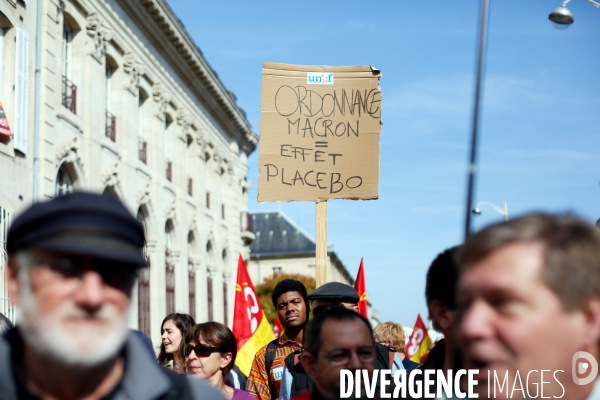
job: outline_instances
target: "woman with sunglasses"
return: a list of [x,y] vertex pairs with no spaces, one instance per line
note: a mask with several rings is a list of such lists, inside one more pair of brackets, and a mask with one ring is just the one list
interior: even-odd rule
[[174,370],[175,372],[184,373],[185,361],[183,355],[183,339],[186,333],[195,323],[194,319],[189,314],[173,313],[166,316],[161,325],[161,343],[160,352],[157,358],[158,363]]
[[225,378],[234,365],[237,353],[237,344],[236,339],[231,330],[223,324],[216,322],[206,322],[195,326],[188,331],[185,337],[184,351],[187,372],[195,377],[205,379],[212,385],[221,390],[226,399],[241,400],[255,400],[250,394],[241,390],[232,388],[225,384]]

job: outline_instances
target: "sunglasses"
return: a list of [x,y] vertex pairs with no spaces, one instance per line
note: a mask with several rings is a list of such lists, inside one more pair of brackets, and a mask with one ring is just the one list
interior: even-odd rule
[[193,350],[197,357],[207,357],[211,354],[215,352],[220,352],[224,351],[223,349],[214,347],[207,344],[198,344],[194,345],[190,344],[185,344],[183,349],[185,357],[189,357],[189,356]]
[[354,352],[361,362],[372,362],[375,357],[375,350],[373,346],[361,346],[355,350],[353,349],[348,349],[344,348],[336,349],[325,355],[318,355],[321,357],[328,359],[332,365],[343,365],[347,364],[350,360]]

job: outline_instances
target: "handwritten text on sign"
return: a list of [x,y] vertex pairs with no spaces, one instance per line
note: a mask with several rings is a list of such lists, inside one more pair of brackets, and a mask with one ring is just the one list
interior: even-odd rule
[[[379,89],[379,71],[374,71],[369,67],[319,67],[266,64],[263,68],[263,84],[261,110],[261,139],[259,161],[259,201],[324,200],[338,198],[361,199],[375,199],[378,195],[379,163],[379,142],[381,111],[381,93]],[[308,72],[315,68],[325,68],[321,73]]]

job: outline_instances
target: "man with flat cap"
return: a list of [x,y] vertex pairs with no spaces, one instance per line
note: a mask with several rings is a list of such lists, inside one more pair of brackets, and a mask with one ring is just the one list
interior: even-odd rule
[[7,283],[11,300],[21,311],[18,325],[0,339],[0,399],[201,399],[223,399],[219,392],[204,383],[163,369],[156,364],[139,338],[127,329],[131,295],[138,269],[148,266],[141,252],[145,240],[143,227],[116,197],[79,192],[35,204],[15,219],[8,232],[7,243],[8,260]]
[[[308,296],[311,306],[313,317],[326,310],[334,308],[344,308],[359,313],[358,303],[360,299],[356,290],[352,287],[346,284],[338,282],[328,282],[316,289]],[[288,356],[285,361],[284,373],[282,379],[280,400],[288,400],[311,389],[314,385],[314,381],[308,376],[299,361],[301,355],[297,352]],[[390,353],[387,348],[376,342],[376,350],[375,369],[390,369]]]

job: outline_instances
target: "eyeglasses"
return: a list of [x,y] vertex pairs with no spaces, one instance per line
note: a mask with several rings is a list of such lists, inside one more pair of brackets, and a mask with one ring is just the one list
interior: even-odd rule
[[35,258],[25,253],[19,253],[18,257],[21,263],[25,265],[36,266],[46,266],[58,276],[66,278],[79,278],[88,270],[96,271],[102,278],[103,282],[110,286],[117,287],[128,283],[134,280],[137,274],[137,268],[111,261],[89,257],[72,255],[65,255],[55,258],[48,258],[41,260]]
[[327,358],[332,365],[342,365],[347,364],[350,360],[353,353],[357,353],[356,354],[360,361],[365,362],[373,362],[375,355],[375,350],[373,346],[362,346],[355,349],[357,350],[344,348],[332,350],[332,351],[324,355],[320,355],[319,357]]
[[208,357],[212,353],[216,352],[225,351],[223,349],[214,347],[207,344],[198,344],[194,345],[190,344],[185,344],[183,349],[185,357],[189,357],[189,356],[193,350],[197,357]]

